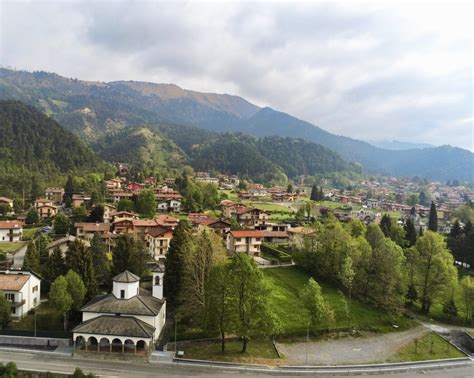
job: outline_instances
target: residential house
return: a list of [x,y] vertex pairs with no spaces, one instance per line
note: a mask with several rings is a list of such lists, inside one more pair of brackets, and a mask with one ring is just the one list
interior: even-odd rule
[[161,212],[173,212],[177,213],[180,212],[181,208],[181,201],[180,201],[176,199],[168,199],[157,203],[157,210]]
[[114,179],[106,180],[105,183],[108,191],[112,190],[121,189],[122,187],[122,182],[121,180],[117,178],[112,178]]
[[260,231],[262,232],[264,241],[271,243],[288,243],[289,239],[289,235],[287,231]]
[[236,219],[239,224],[243,226],[252,227],[261,224],[265,224],[268,218],[268,214],[263,210],[255,208],[238,208],[235,214]]
[[81,308],[82,316],[82,322],[73,329],[73,338],[75,345],[75,353],[129,353],[143,357],[149,357],[164,327],[166,319],[166,300],[163,296],[163,284],[164,270],[155,269],[152,273],[152,289],[151,293],[140,288],[140,278],[127,270],[112,278],[113,288],[110,294],[98,296]]
[[116,213],[116,207],[110,204],[105,204],[104,207],[104,213],[103,220],[104,218],[104,223],[111,223],[112,219],[112,214]]
[[54,205],[48,204],[37,207],[38,214],[40,218],[44,219],[48,219],[52,218],[57,215],[58,211],[58,207]]
[[110,232],[111,227],[111,223],[75,223],[76,232],[76,236],[81,239],[90,241],[96,233],[103,235]]
[[11,209],[13,210],[13,200],[9,198],[5,197],[0,197],[0,204],[2,204],[6,205]]
[[252,256],[260,256],[261,246],[264,235],[262,231],[254,230],[231,230],[228,234],[228,238],[227,242],[228,250],[232,253],[246,253]]
[[127,199],[132,199],[133,195],[133,193],[120,191],[121,192],[116,192],[112,194],[113,201],[114,203],[118,203],[120,200]]
[[[64,257],[66,253],[69,248],[70,244],[72,244],[77,238],[72,235],[68,235],[66,236],[51,242],[47,245],[46,249],[48,252],[48,254],[51,254],[57,247],[61,252]],[[88,248],[91,244],[87,241],[82,241]]]
[[179,222],[179,219],[176,218],[168,215],[160,215],[155,218],[156,223],[159,225],[170,228],[173,230],[175,229]]
[[124,211],[118,211],[110,213],[110,218],[112,222],[116,222],[122,220],[128,219],[129,220],[137,219],[139,218],[138,214],[132,212]]
[[313,228],[307,227],[295,227],[287,230],[288,236],[289,236],[288,243],[289,247],[293,249],[302,249],[305,245],[305,239],[308,239],[316,244],[316,232]]
[[83,194],[73,194],[72,197],[72,206],[73,208],[77,208],[82,206],[86,206],[90,203],[91,199],[90,197]]
[[227,234],[231,229],[231,223],[227,222],[223,220],[208,218],[207,220],[203,222],[198,225],[198,230],[202,230],[206,228],[212,229],[212,230],[220,235],[225,238]]
[[169,228],[162,226],[158,225],[151,228],[148,235],[148,245],[151,256],[156,260],[160,259],[165,258],[168,251],[171,239],[172,239],[173,231]]
[[54,203],[58,204],[62,203],[64,194],[64,189],[60,187],[47,187],[45,191],[45,195],[46,199],[50,200]]
[[6,299],[10,302],[11,308],[11,317],[18,319],[24,316],[32,309],[40,304],[40,300],[41,278],[33,272],[8,270],[6,271],[0,271],[0,291],[4,294]]
[[4,221],[0,221],[0,242],[16,242],[21,241],[23,233],[23,222],[16,220],[8,220]]
[[35,200],[34,206],[37,210],[38,209],[43,206],[49,205],[51,206],[53,205],[53,201],[49,199],[45,198],[39,198]]

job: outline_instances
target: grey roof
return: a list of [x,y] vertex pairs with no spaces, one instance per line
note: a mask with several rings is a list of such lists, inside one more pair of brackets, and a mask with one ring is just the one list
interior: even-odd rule
[[91,312],[109,314],[138,315],[155,316],[159,314],[162,306],[165,301],[154,297],[150,295],[144,295],[144,291],[140,291],[140,295],[134,296],[128,299],[117,299],[112,293],[110,294],[99,296],[93,299],[82,308],[81,311],[86,312]]
[[128,283],[139,282],[141,278],[127,270],[126,270],[112,278],[114,282]]
[[81,323],[73,329],[73,332],[80,333],[106,335],[132,337],[147,338],[152,338],[156,328],[148,324],[143,321],[131,316],[119,316],[103,315],[98,317],[90,319]]

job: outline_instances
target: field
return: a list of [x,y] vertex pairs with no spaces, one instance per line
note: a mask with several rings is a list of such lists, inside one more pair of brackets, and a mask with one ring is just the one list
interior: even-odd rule
[[[287,206],[272,202],[260,202],[244,201],[245,206],[253,207],[258,209],[267,211],[272,212],[279,212],[287,214],[291,214],[294,213],[292,209],[288,208]],[[294,206],[298,206],[296,203]]]
[[34,236],[38,230],[39,228],[40,227],[35,227],[33,228],[24,228],[23,231],[23,240],[31,240]]
[[[264,268],[262,271],[272,291],[271,300],[271,305],[281,322],[282,336],[300,336],[306,334],[309,317],[300,300],[299,293],[310,277],[305,273],[295,267]],[[351,308],[352,310],[352,324],[356,329],[380,332],[387,332],[395,330],[394,324],[398,326],[398,330],[409,329],[415,322],[403,317],[394,319],[386,313],[375,308],[357,301],[353,300]],[[323,294],[335,312],[336,322],[334,326],[334,330],[341,329],[345,329],[349,327],[349,321],[345,315],[343,302],[337,289],[321,282],[319,282],[323,290]]]
[[420,338],[417,342],[413,341],[401,348],[396,355],[389,359],[390,362],[407,361],[419,361],[440,359],[464,357],[466,356],[439,336],[433,332],[431,332]]
[[13,253],[15,252],[22,247],[25,243],[26,242],[0,242],[0,253]]
[[239,340],[226,341],[226,354],[221,354],[221,346],[220,341],[211,341],[193,342],[184,347],[180,347],[185,353],[184,357],[191,359],[214,360],[230,362],[253,363],[272,365],[277,363],[281,363],[281,361],[276,353],[270,340],[266,339],[256,339],[250,341],[248,345],[247,352],[243,354],[241,352],[242,344]]
[[232,190],[223,189],[219,189],[219,193],[221,194],[222,193],[227,195],[228,199],[234,201],[238,201],[239,199],[238,195]]

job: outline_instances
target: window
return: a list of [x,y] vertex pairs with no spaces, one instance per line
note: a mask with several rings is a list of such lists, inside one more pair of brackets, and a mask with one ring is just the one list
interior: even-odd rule
[[240,242],[241,240],[241,238],[236,238],[236,242]]
[[160,278],[161,277],[157,276],[155,278],[155,285],[159,285],[158,286],[160,285]]
[[120,298],[123,299],[125,298],[125,290],[120,290]]
[[16,314],[16,307],[12,307],[11,309],[11,313],[14,314]]
[[12,293],[6,293],[5,296],[6,299],[11,302],[14,302],[14,294]]
[[164,244],[163,245],[164,241],[165,240],[160,240],[160,246],[163,246]]
[[38,291],[38,285],[35,285],[32,289],[32,293],[34,293]]

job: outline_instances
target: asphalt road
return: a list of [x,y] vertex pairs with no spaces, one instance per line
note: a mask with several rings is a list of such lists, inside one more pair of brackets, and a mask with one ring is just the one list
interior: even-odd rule
[[[0,352],[0,361],[5,363],[10,361],[14,361],[19,369],[35,371],[46,371],[57,373],[71,374],[77,366],[87,373],[92,372],[100,376],[111,377],[132,377],[136,378],[147,377],[189,377],[202,376],[225,377],[232,375],[237,375],[240,377],[247,377],[276,375],[279,373],[259,372],[248,372],[237,370],[223,370],[205,367],[197,367],[186,365],[176,365],[175,363],[161,364],[137,364],[129,362],[111,361],[102,361],[79,359],[74,359],[67,357],[61,357],[25,352],[15,352],[2,349]],[[474,374],[474,365],[453,368],[402,373],[391,373],[395,377],[406,378],[421,374],[431,377],[438,378],[471,378]],[[381,377],[385,375],[375,374],[371,377]],[[334,377],[338,377],[338,375],[330,375]]]

